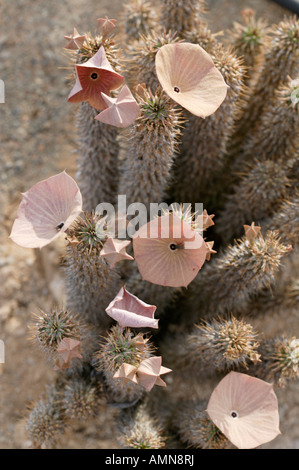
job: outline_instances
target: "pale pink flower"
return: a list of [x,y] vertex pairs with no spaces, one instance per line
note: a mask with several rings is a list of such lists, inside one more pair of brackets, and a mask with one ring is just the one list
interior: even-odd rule
[[131,241],[111,238],[108,238],[105,242],[104,246],[100,252],[100,256],[107,258],[109,264],[111,268],[114,268],[115,264],[119,261],[126,259],[131,260],[135,259],[125,251],[127,246],[130,245]]
[[280,433],[279,424],[278,401],[273,389],[273,385],[257,378],[245,374],[232,371],[222,379],[211,395],[207,409],[209,416],[214,423],[231,442],[237,447],[243,449],[248,449],[257,447],[272,440]]
[[155,386],[153,385],[166,386],[166,383],[161,379],[160,375],[162,375],[171,372],[172,370],[162,366],[162,357],[160,356],[158,357],[151,357],[142,361],[139,365],[136,373],[137,377],[137,382],[149,391]]
[[76,28],[74,28],[74,30],[73,35],[69,36],[64,36],[65,39],[69,40],[68,44],[64,47],[67,49],[76,50],[81,48],[83,44],[85,39],[85,35],[80,35],[78,32]]
[[60,173],[36,184],[26,192],[22,194],[22,200],[18,209],[17,217],[13,225],[10,237],[14,242],[21,246],[29,248],[41,248],[54,240],[67,230],[82,210],[82,196],[77,184],[65,171]]
[[154,319],[154,314],[156,310],[156,306],[147,304],[126,290],[123,286],[117,295],[106,309],[108,315],[118,322],[118,323],[122,328],[126,327],[141,328],[145,327],[158,328],[158,320]]
[[123,86],[116,99],[106,95],[105,93],[101,93],[103,99],[108,107],[94,118],[104,123],[112,125],[116,127],[125,128],[131,125],[136,119],[140,111],[139,105],[137,103],[127,85]]
[[195,278],[205,261],[208,249],[203,239],[187,222],[173,214],[170,214],[154,219],[140,228],[133,236],[133,241],[134,255],[140,272],[143,279],[156,284],[175,287],[186,286]]
[[70,363],[71,360],[75,358],[82,358],[82,356],[80,353],[80,341],[73,338],[65,337],[59,344],[57,348],[57,352],[61,358],[62,358],[65,363]]
[[165,374],[171,372],[172,370],[162,366],[162,356],[159,357],[151,357],[142,361],[137,367],[126,363],[123,363],[121,367],[117,370],[113,377],[121,379],[125,383],[131,381],[142,386],[149,392],[155,385],[166,387],[166,383],[162,380],[160,376]]
[[163,90],[176,102],[196,116],[205,117],[211,115],[217,110],[224,100],[226,96],[228,87],[219,71],[215,66],[211,57],[206,51],[197,44],[185,43],[176,43],[162,46],[156,54],[156,73]]
[[137,378],[136,374],[138,368],[130,364],[124,363],[123,363],[120,368],[116,371],[113,377],[113,378],[117,378],[121,379],[124,384],[125,384],[130,381],[135,383],[137,384]]
[[76,103],[84,101],[88,101],[91,106],[98,110],[107,109],[107,105],[101,94],[102,93],[109,94],[111,90],[117,89],[124,83],[124,77],[115,71],[110,64],[106,56],[105,51],[103,46],[101,46],[97,53],[84,63],[80,64],[76,64],[76,82],[68,97],[68,102]]
[[105,37],[109,35],[113,30],[115,27],[117,20],[113,19],[109,19],[106,15],[105,18],[101,18],[97,19],[98,25],[102,35]]

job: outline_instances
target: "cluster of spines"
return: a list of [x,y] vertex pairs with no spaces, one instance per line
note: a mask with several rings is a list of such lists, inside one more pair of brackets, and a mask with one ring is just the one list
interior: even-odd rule
[[138,400],[143,396],[145,389],[138,384],[132,382],[124,383],[121,379],[113,378],[116,371],[120,368],[123,363],[129,364],[138,367],[141,361],[147,359],[153,355],[154,347],[148,339],[139,334],[135,334],[128,328],[123,329],[117,325],[112,327],[107,336],[102,341],[99,349],[94,355],[95,366],[97,370],[103,374],[106,387],[107,398],[113,402],[120,403],[125,402],[129,403]]
[[118,433],[117,437],[120,444],[123,448],[138,449],[160,449],[165,447],[165,442],[166,438],[157,418],[154,416],[152,411],[147,402],[145,401],[130,408],[123,410],[118,417],[117,422]]
[[222,432],[220,431],[210,419],[205,410],[206,408],[206,402],[200,401],[186,401],[180,404],[173,419],[173,425],[181,441],[189,446],[187,447],[203,449],[224,449],[229,446],[229,442]]
[[288,381],[298,379],[299,377],[299,340],[295,338],[289,338],[285,336],[280,336],[272,338],[268,338],[262,341],[259,350],[263,360],[253,368],[253,369],[259,377],[269,382],[274,383],[279,386],[285,386]]
[[124,6],[124,12],[123,16],[124,30],[126,39],[130,41],[139,40],[140,36],[149,33],[152,29],[157,27],[157,16],[155,8],[154,9],[150,2],[145,0],[131,0],[126,4]]
[[280,267],[282,258],[292,250],[290,245],[284,245],[281,241],[279,235],[276,231],[268,231],[264,238],[260,233],[253,239],[248,240],[245,236],[238,240],[232,245],[228,246],[214,261],[206,266],[199,274],[190,287],[190,293],[188,303],[189,308],[194,311],[195,318],[220,314],[231,311],[233,313],[237,312],[240,307],[248,302],[251,296],[273,283],[275,279],[275,275]]
[[258,336],[251,324],[232,316],[228,319],[220,317],[216,320],[208,322],[202,322],[198,325],[194,325],[190,332],[184,334],[180,334],[175,337],[169,335],[161,346],[163,355],[171,367],[175,370],[182,370],[182,374],[187,376],[191,374],[197,376],[200,374],[208,375],[216,370],[221,371],[229,370],[233,368],[238,369],[246,369],[251,362],[256,363],[261,359],[258,350],[259,344],[257,340]]
[[122,175],[119,187],[119,193],[126,195],[128,205],[134,202],[142,201],[147,208],[152,201],[162,202],[165,196],[167,187],[169,184],[169,177],[180,135],[180,127],[182,122],[180,109],[173,104],[164,92],[160,89],[154,94],[149,90],[143,87],[139,87],[139,94],[137,98],[140,106],[140,114],[133,125],[129,130],[127,135],[126,150],[127,157],[124,162],[122,170]]
[[66,251],[64,262],[66,278],[67,303],[68,307],[82,315],[86,321],[105,328],[111,324],[110,319],[104,310],[109,304],[117,293],[117,289],[119,289],[120,277],[117,271],[110,268],[106,260],[100,256],[100,252],[103,246],[105,240],[99,239],[96,232],[96,225],[98,221],[98,216],[93,213],[86,213],[79,218],[68,232],[68,238],[69,242]]
[[176,34],[170,30],[170,31],[157,32],[151,31],[146,34],[141,34],[139,40],[130,45],[128,52],[127,81],[132,88],[140,83],[144,83],[154,93],[160,85],[155,70],[155,58],[159,48],[167,44],[174,44],[180,41]]

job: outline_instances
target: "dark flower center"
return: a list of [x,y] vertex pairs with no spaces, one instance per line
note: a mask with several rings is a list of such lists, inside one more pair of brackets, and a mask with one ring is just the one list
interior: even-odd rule
[[177,94],[178,93],[180,92],[180,88],[176,86],[174,86],[174,90]]
[[91,78],[94,80],[98,78],[98,74],[95,72],[94,71],[91,75]]
[[58,224],[56,228],[58,231],[62,229],[64,225],[64,222],[62,222]]

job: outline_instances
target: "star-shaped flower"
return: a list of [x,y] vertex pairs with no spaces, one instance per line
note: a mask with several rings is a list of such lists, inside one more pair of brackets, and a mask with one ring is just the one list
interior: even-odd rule
[[59,344],[57,350],[57,352],[59,356],[64,362],[64,363],[68,364],[70,363],[72,359],[77,358],[82,359],[82,355],[80,353],[80,346],[81,342],[78,340],[71,338],[64,338]]
[[109,264],[112,269],[118,261],[125,259],[133,260],[134,258],[128,254],[125,250],[128,245],[130,245],[131,241],[125,240],[121,240],[112,238],[108,238],[105,243],[100,253],[100,256],[107,258]]
[[106,15],[105,18],[101,18],[97,19],[98,25],[102,35],[104,37],[108,36],[113,30],[115,27],[117,20],[113,19],[109,19]]
[[124,77],[115,71],[110,64],[106,56],[105,51],[103,46],[101,46],[97,53],[84,63],[82,64],[76,64],[76,82],[68,97],[68,102],[76,103],[84,101],[88,101],[91,106],[98,110],[102,110],[108,107],[100,92],[107,94],[112,90],[118,89],[124,83]]
[[131,381],[137,384],[137,377],[136,375],[137,367],[134,366],[130,364],[124,363],[123,363],[120,368],[116,371],[113,377],[113,378],[117,378],[121,379],[124,384],[130,381]]
[[117,98],[113,98],[101,92],[102,97],[107,104],[108,108],[103,111],[94,118],[104,123],[112,125],[116,127],[125,128],[131,125],[135,121],[139,114],[140,110],[139,106],[134,98],[127,85],[125,85],[118,94]]
[[85,39],[85,35],[80,35],[78,32],[76,28],[74,28],[74,30],[73,35],[69,36],[64,36],[65,39],[69,40],[68,44],[64,47],[67,49],[76,50],[81,48],[83,44]]
[[211,242],[205,242],[208,249],[207,253],[206,254],[206,260],[209,261],[211,257],[212,252],[213,253],[218,253],[214,250],[213,249],[214,241],[209,241]]
[[142,361],[139,366],[136,374],[138,383],[144,387],[148,392],[152,389],[154,385],[166,386],[166,383],[161,379],[160,375],[162,375],[171,372],[172,370],[162,366],[162,357],[161,356],[157,357],[152,357],[148,359]]
[[122,328],[126,327],[141,328],[145,327],[158,328],[158,320],[154,319],[154,314],[156,310],[156,306],[147,304],[126,290],[123,286],[117,295],[106,309],[107,314],[119,323]]
[[215,224],[212,219],[213,219],[215,215],[213,214],[211,214],[209,215],[206,209],[205,209],[202,214],[198,215],[196,218],[196,222],[199,228],[200,228],[203,230],[205,230],[211,226],[215,225]]
[[125,363],[117,370],[113,377],[121,379],[125,383],[131,381],[144,387],[148,392],[156,385],[165,387],[166,383],[162,380],[160,376],[167,373],[171,372],[172,370],[162,366],[162,356],[158,357],[152,357],[144,360],[140,363],[138,367]]
[[260,233],[261,227],[257,226],[256,227],[254,222],[252,222],[252,223],[250,226],[246,225],[243,226],[245,231],[245,235],[248,240],[251,241]]

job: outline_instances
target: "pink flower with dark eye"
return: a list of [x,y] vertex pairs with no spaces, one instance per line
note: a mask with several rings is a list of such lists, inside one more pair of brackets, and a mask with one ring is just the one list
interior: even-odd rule
[[110,64],[106,56],[105,51],[103,46],[101,46],[97,53],[87,61],[81,64],[76,64],[76,82],[68,97],[68,101],[74,103],[88,101],[91,106],[98,110],[107,109],[107,105],[100,92],[102,92],[108,95],[111,91],[119,88],[124,83],[124,77],[115,71]]
[[176,102],[196,116],[205,117],[214,113],[222,103],[226,96],[228,87],[219,71],[215,66],[211,57],[206,51],[197,44],[185,43],[177,43],[163,45],[156,54],[156,71],[158,79],[164,91]]
[[102,97],[107,104],[108,108],[103,111],[94,118],[104,123],[112,125],[116,127],[125,128],[131,125],[135,121],[139,114],[140,110],[139,106],[134,98],[126,84],[119,93],[119,95],[115,98],[110,97],[102,93]]
[[279,425],[279,418],[277,398],[273,389],[273,385],[257,378],[245,374],[232,371],[222,379],[213,392],[208,403],[207,412],[214,423],[231,442],[237,447],[243,449],[248,449],[257,447],[272,440],[280,434]]
[[135,259],[143,279],[158,285],[177,287],[187,286],[195,277],[205,261],[208,249],[203,239],[187,222],[173,214],[170,214],[154,219],[140,228],[133,236],[133,246]]
[[106,309],[108,315],[118,322],[118,323],[122,328],[126,327],[141,328],[145,327],[158,328],[158,320],[154,319],[154,314],[156,310],[156,306],[147,304],[126,290],[123,286],[117,295]]
[[14,242],[23,247],[32,248],[41,248],[54,240],[67,230],[67,229],[82,211],[82,198],[81,193],[75,181],[64,171],[60,173],[36,184],[26,192],[22,194],[22,200],[17,213],[17,217],[13,225],[10,237]]

